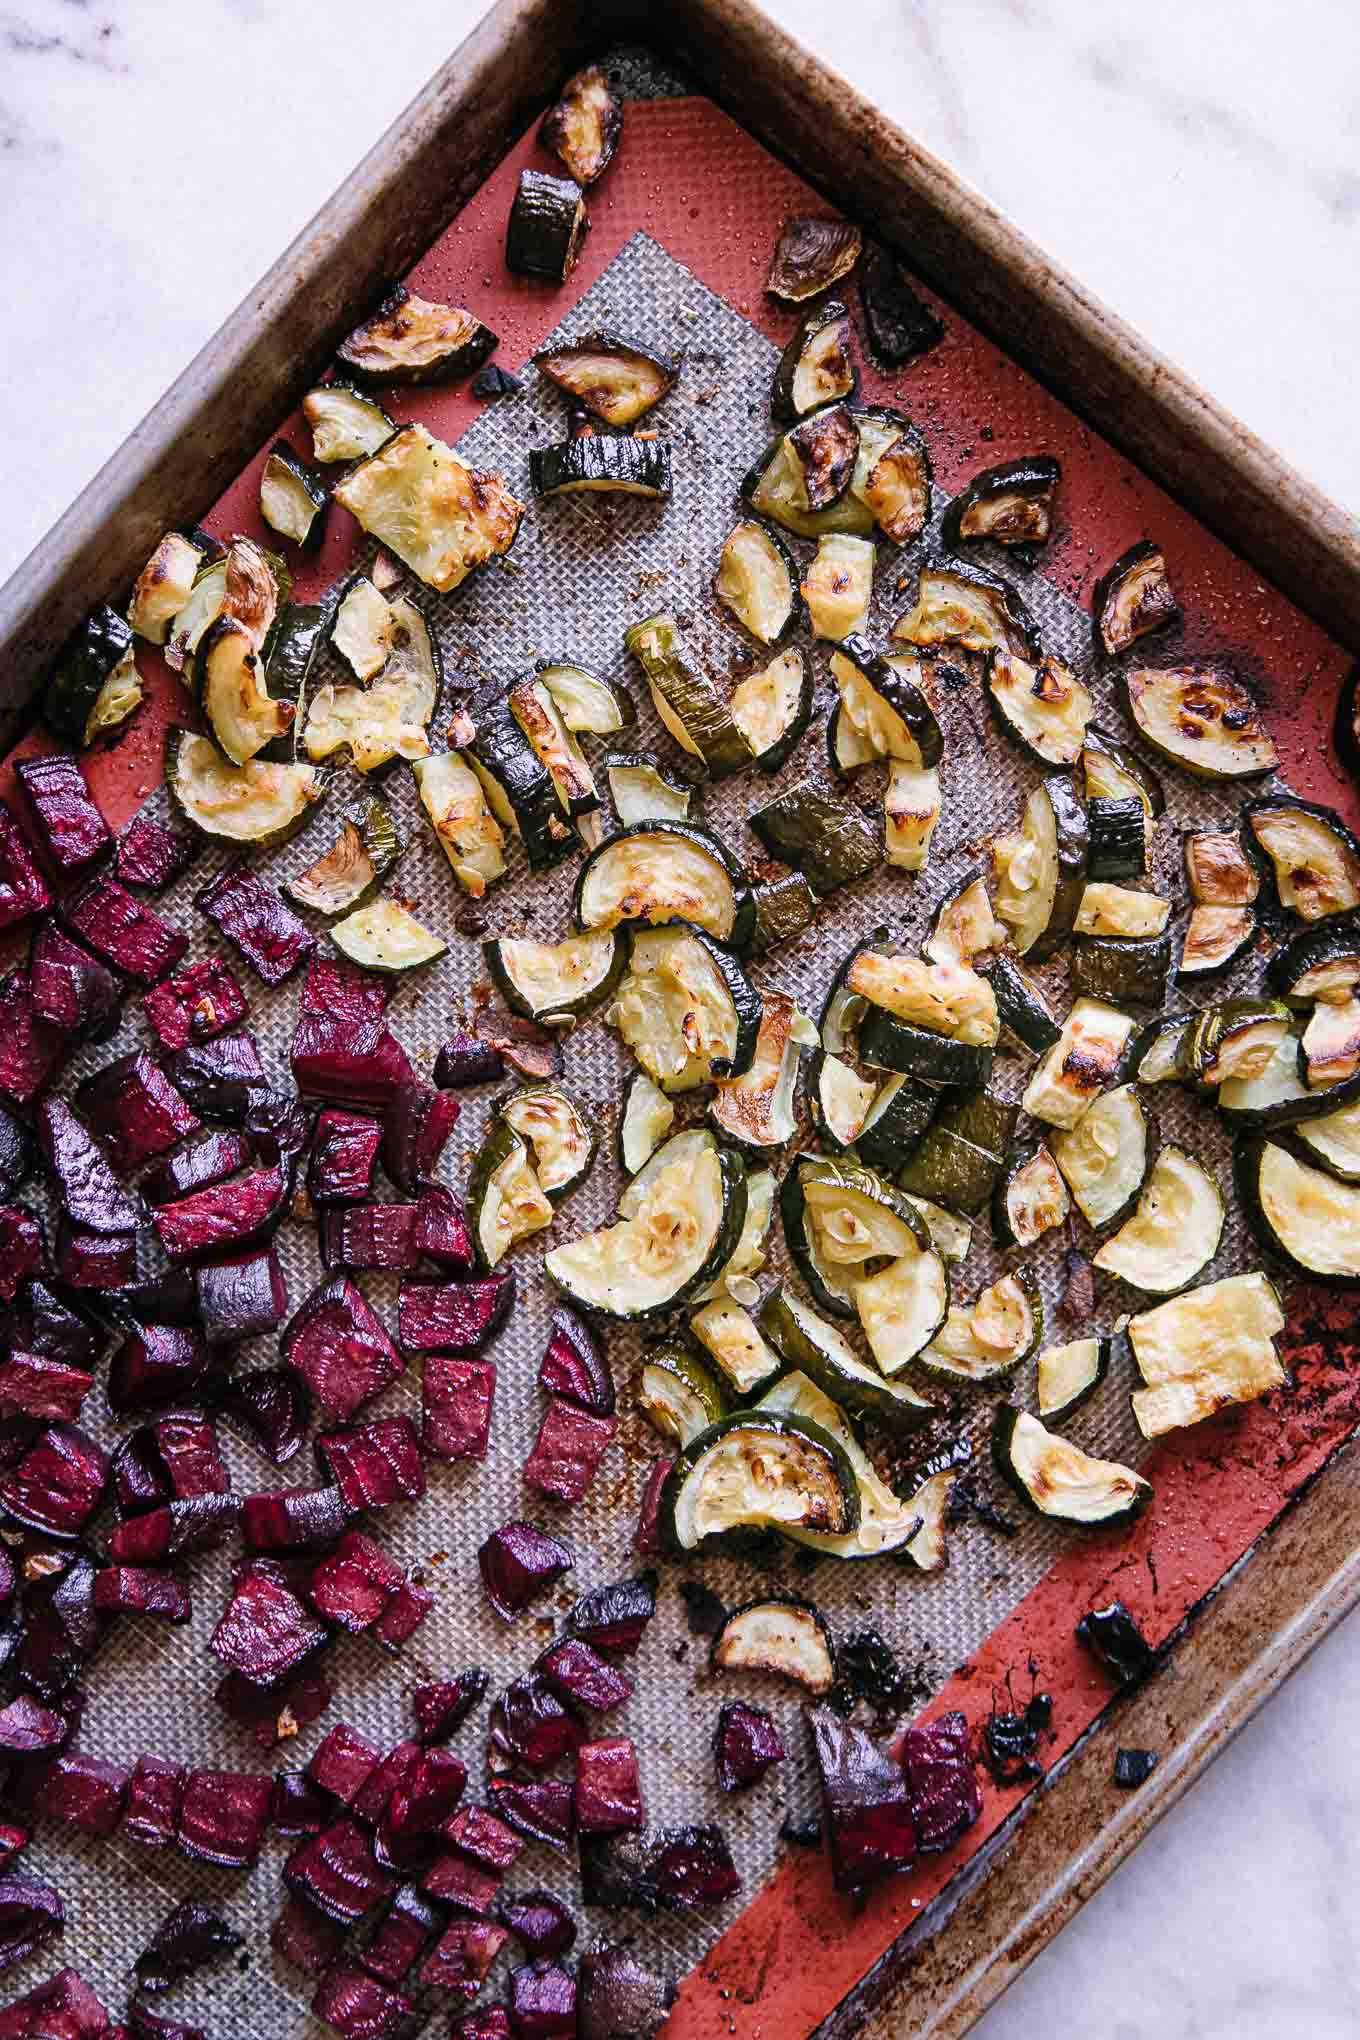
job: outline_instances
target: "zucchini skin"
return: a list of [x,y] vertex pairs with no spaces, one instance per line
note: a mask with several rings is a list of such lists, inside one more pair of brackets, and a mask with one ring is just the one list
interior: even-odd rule
[[777,366],[772,390],[771,411],[776,420],[793,423],[806,413],[797,407],[794,390],[795,376],[810,342],[832,327],[843,328],[843,339],[838,349],[841,387],[824,401],[834,403],[852,398],[858,389],[859,373],[849,346],[852,330],[846,305],[836,298],[830,298],[808,310],[784,349]]
[[620,434],[585,433],[544,448],[529,451],[530,480],[535,496],[541,500],[575,492],[625,494],[659,500],[670,498],[672,484],[670,448],[666,440],[643,440]]
[[1026,953],[1032,963],[1046,961],[1070,937],[1088,877],[1089,831],[1085,807],[1070,774],[1052,773],[1043,782],[1055,823],[1058,875],[1053,907],[1048,923]]
[[900,1020],[880,1009],[870,1009],[859,1023],[858,1042],[861,1059],[872,1067],[890,1070],[943,1085],[985,1085],[993,1065],[995,1050],[990,1046],[963,1043]]
[[866,330],[872,351],[884,364],[895,368],[937,346],[944,338],[945,326],[912,287],[898,258],[885,245],[870,241],[861,264],[860,293]]
[[[580,1018],[604,1002],[617,988],[626,967],[628,948],[622,927],[614,930],[613,957],[608,971],[603,979],[576,998],[555,1006],[550,1010]],[[482,952],[488,974],[507,1007],[522,1018],[538,1021],[544,1009],[535,1009],[519,990],[501,958],[502,938],[492,938],[482,943]]]
[[[704,949],[722,978],[735,1015],[737,1031],[736,1043],[731,1058],[714,1057],[711,1064],[712,1077],[725,1080],[746,1074],[754,1062],[763,1009],[761,994],[751,983],[733,949],[722,943],[696,924],[677,919],[664,924],[666,928],[684,931]],[[660,932],[645,926],[645,933]],[[627,924],[635,931],[639,924]]]
[[1151,817],[1155,820],[1163,814],[1166,806],[1165,791],[1159,775],[1152,766],[1128,745],[1092,724],[1085,730],[1083,750],[1102,754],[1109,758],[1124,775],[1136,783],[1146,797]]
[[991,1229],[995,1246],[1006,1249],[1026,1244],[1017,1239],[1011,1221],[1008,1198],[1013,1181],[1048,1145],[1042,1138],[1030,1138],[1017,1143],[1008,1150],[993,1188],[990,1207]]
[[588,224],[583,191],[573,178],[526,169],[522,171],[506,228],[505,257],[506,267],[516,274],[538,277],[560,284],[574,268]]
[[1141,876],[1146,866],[1146,817],[1142,802],[1135,798],[1117,799],[1098,796],[1088,800],[1087,807],[1089,837],[1088,874],[1092,880],[1117,881]]
[[815,691],[811,660],[804,658],[802,683],[794,713],[782,735],[762,752],[752,754],[752,761],[761,773],[771,775],[777,773],[790,759],[810,727],[813,717]]
[[514,719],[504,698],[478,719],[474,736],[465,752],[499,788],[511,808],[532,872],[548,870],[572,854],[578,840],[563,820],[553,781]]
[[1135,940],[1095,936],[1075,936],[1071,948],[1071,973],[1074,990],[1113,1005],[1138,1004],[1160,1006],[1165,998],[1172,962],[1172,943],[1169,931],[1154,938]]
[[683,657],[678,622],[668,612],[658,612],[629,627],[624,634],[625,648],[639,661],[653,693],[681,723],[708,776],[717,780],[751,763],[751,752],[732,719],[726,704],[708,677],[696,674]]
[[[939,765],[944,758],[944,738],[935,714],[924,694],[910,678],[893,667],[886,658],[876,653],[867,639],[860,633],[852,633],[835,645],[835,650],[857,669],[868,684],[900,718],[917,746],[923,768],[931,769]],[[836,765],[833,745],[829,732],[828,742],[834,768],[843,777],[845,771]]]
[[818,899],[868,874],[882,862],[882,849],[858,810],[805,779],[788,788],[748,817],[748,824],[771,854],[801,870]]
[[1137,613],[1132,622],[1115,632],[1113,612],[1124,583],[1141,569],[1161,556],[1162,549],[1156,542],[1145,539],[1137,542],[1116,559],[1097,580],[1092,597],[1092,625],[1095,650],[1098,656],[1115,657],[1144,637],[1178,622],[1181,614],[1163,569],[1162,586],[1144,621]]
[[902,1167],[925,1135],[934,1117],[938,1101],[937,1093],[907,1076],[878,1119],[863,1129],[852,1145],[866,1166],[891,1176]]
[[627,826],[606,837],[586,858],[580,868],[572,902],[572,916],[576,927],[583,930],[587,925],[583,919],[584,897],[590,873],[597,860],[626,838],[660,834],[680,837],[693,843],[721,865],[732,885],[735,902],[735,919],[724,945],[742,954],[749,949],[755,930],[755,902],[744,866],[715,835],[696,823],[647,820]]
[[1337,1182],[1338,1188],[1348,1188],[1322,1166],[1317,1156],[1296,1147],[1288,1140],[1279,1141],[1270,1133],[1250,1134],[1235,1144],[1233,1156],[1233,1179],[1236,1192],[1254,1235],[1267,1256],[1305,1281],[1331,1289],[1346,1290],[1360,1289],[1360,1276],[1318,1271],[1300,1260],[1283,1244],[1265,1212],[1259,1189],[1259,1171],[1266,1149],[1272,1145],[1283,1146],[1319,1177]]
[[1060,1039],[1061,1029],[1048,1011],[1038,992],[1012,957],[1003,953],[977,967],[992,986],[1000,1022],[1025,1048],[1036,1054],[1042,1055]]
[[[1015,1470],[1011,1457],[1011,1442],[1018,1421],[1023,1412],[1008,1404],[1001,1404],[995,1410],[991,1438],[993,1462],[999,1475],[1032,1511],[1036,1508],[1031,1492]],[[1050,1520],[1073,1522],[1074,1527],[1098,1531],[1129,1526],[1143,1514],[1151,1500],[1152,1488],[1145,1482],[1137,1490],[1126,1507],[1101,1518],[1098,1523],[1082,1524],[1069,1517],[1051,1516]]]
[[833,1178],[848,1191],[872,1195],[909,1229],[921,1252],[930,1248],[929,1234],[923,1219],[898,1195],[891,1185],[853,1159],[806,1153],[795,1156],[780,1187],[779,1208],[788,1251],[802,1279],[820,1309],[837,1318],[853,1321],[858,1313],[851,1297],[831,1287],[816,1262],[806,1222],[806,1195],[802,1177],[803,1167],[809,1167],[824,1179]]
[[42,716],[49,728],[77,748],[84,747],[86,726],[103,684],[133,646],[133,633],[127,620],[106,603],[93,609],[70,635],[54,666],[43,695]]
[[1050,455],[1033,455],[988,467],[974,476],[950,502],[941,524],[941,542],[952,553],[965,546],[986,542],[1002,543],[1023,562],[1030,563],[1047,541],[1048,533],[1015,539],[997,539],[991,534],[969,534],[962,531],[962,522],[971,509],[1000,495],[1021,495],[1040,504],[1048,511],[1061,476],[1060,463]]
[[307,689],[316,661],[328,635],[333,612],[330,601],[313,604],[289,603],[281,612],[264,670],[265,691],[274,699],[293,704],[295,713],[292,729],[267,743],[257,755],[267,761],[288,763],[294,759],[299,735],[305,722]]
[[1308,972],[1322,965],[1360,955],[1360,921],[1353,917],[1336,916],[1297,931],[1269,961],[1264,980],[1270,991],[1292,1005],[1306,1005],[1309,1001],[1291,996],[1291,987]]

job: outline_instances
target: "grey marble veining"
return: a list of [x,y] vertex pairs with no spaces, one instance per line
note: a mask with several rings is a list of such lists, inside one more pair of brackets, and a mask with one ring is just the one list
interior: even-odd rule
[[[1061,0],[873,0],[832,11],[824,0],[770,0],[771,10],[1003,207],[1044,247],[1335,497],[1360,509],[1360,420],[1350,392],[1360,314],[1360,24],[1343,0],[1150,0],[1122,11]],[[0,362],[5,454],[0,503],[0,578],[24,554],[476,19],[481,0],[406,0],[389,10],[334,0],[324,9],[247,0],[0,0]],[[1341,2040],[1360,2031],[1360,1955],[1352,1898],[1360,1877],[1360,1770],[1355,1762],[1360,1623],[1335,1635],[977,2029],[987,2040],[1024,2040],[1054,2027],[1078,2040]]]

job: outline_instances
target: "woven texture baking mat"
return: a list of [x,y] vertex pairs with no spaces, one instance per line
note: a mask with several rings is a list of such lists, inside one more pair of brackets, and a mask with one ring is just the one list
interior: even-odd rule
[[[456,686],[511,680],[538,657],[571,658],[630,685],[641,719],[626,745],[674,757],[621,643],[625,626],[660,606],[679,614],[692,656],[726,681],[751,657],[708,591],[742,475],[766,442],[775,347],[646,234],[638,233],[556,331],[564,339],[606,324],[686,354],[681,382],[652,420],[673,445],[673,502],[569,498],[531,508],[511,559],[442,601],[417,588]],[[535,1379],[551,1303],[542,1276],[542,1248],[612,1218],[620,1185],[609,1138],[629,1059],[597,1015],[566,1041],[566,1086],[604,1136],[593,1175],[562,1207],[554,1229],[516,1249],[517,1308],[492,1350],[500,1371],[490,1459],[479,1469],[429,1465],[426,1499],[377,1518],[376,1539],[436,1592],[434,1613],[395,1664],[359,1638],[340,1641],[329,1660],[337,1697],[323,1720],[275,1753],[274,1763],[301,1764],[333,1723],[346,1718],[382,1747],[409,1731],[408,1686],[475,1662],[491,1669],[493,1691],[531,1662],[574,1593],[628,1572],[642,1472],[660,1443],[629,1413],[590,1496],[556,1525],[578,1552],[576,1569],[552,1604],[507,1628],[483,1604],[474,1554],[492,1528],[521,1513],[549,1521],[520,1479],[543,1407]],[[773,1866],[784,1803],[802,1814],[815,1799],[796,1698],[766,1682],[710,1678],[704,1643],[689,1636],[672,1566],[664,1566],[659,1612],[637,1659],[638,1693],[608,1726],[636,1738],[650,1822],[719,1818],[728,1833],[748,1897]],[[285,1845],[271,1841],[253,1872],[232,1876],[122,1842],[88,1845],[45,1823],[28,1860],[67,1894],[69,1923],[61,1952],[117,2007],[135,1955],[172,1901],[188,1894],[221,1908],[250,1939],[242,1964],[180,1988],[173,2008],[219,2037],[314,2033],[304,1982],[267,1952]],[[924,1577],[885,1561],[856,1565],[705,1561],[686,1570],[733,1604],[771,1586],[812,1594],[839,1639],[873,1625],[938,1686],[1042,1576],[1067,1537],[1005,1503],[1017,1532],[1004,1539],[970,1522],[951,1531],[948,1568]],[[936,903],[977,867],[986,837],[1012,821],[1037,775],[990,722],[977,687],[942,694],[944,810],[925,875],[880,872],[832,900],[813,939],[789,945],[755,969],[757,982],[789,990],[812,1016],[843,953],[881,920],[915,945]],[[259,1751],[210,1701],[219,1670],[206,1645],[225,1598],[232,1552],[193,1561],[194,1621],[182,1631],[124,1620],[93,1667],[80,1747],[130,1764],[143,1749],[185,1762],[256,1770]],[[480,950],[452,927],[463,898],[422,816],[409,770],[400,763],[380,781],[406,843],[393,886],[450,941],[447,956],[395,995],[390,1020],[421,1074],[470,1004]],[[753,1794],[724,1800],[713,1786],[710,1740],[720,1701],[745,1692],[777,1715],[791,1759]],[[459,449],[527,495],[527,449],[563,436],[561,401],[532,377],[523,392],[487,408]],[[801,642],[819,683],[815,729],[777,780],[749,772],[703,793],[702,817],[738,853],[759,854],[744,819],[778,785],[823,769],[824,726],[833,697],[824,647]],[[483,903],[489,931],[550,938],[567,931],[576,864],[531,880],[515,848],[509,875]],[[1108,684],[1092,671],[1089,618],[1042,578],[1005,563],[1038,620],[1047,646],[1089,680],[1104,728],[1125,733]],[[1228,820],[1236,800],[1169,778],[1150,882],[1180,900],[1179,831]],[[718,1921],[591,1914],[581,1935],[622,1931],[677,1974],[701,1958]],[[1070,1428],[1079,1444],[1117,1458],[1141,1456],[1124,1380],[1113,1378]],[[241,967],[264,1060],[285,1084],[299,981],[270,994]],[[1212,1117],[1172,1086],[1155,1100],[1162,1136],[1181,1138],[1228,1183],[1226,1144]],[[917,549],[880,547],[871,634],[880,644],[914,596]],[[191,935],[191,958],[225,952],[193,898],[223,861],[206,853],[158,906]],[[281,1474],[224,1427],[224,1448],[238,1493],[313,1481],[310,1450]],[[302,835],[260,863],[271,884],[302,870],[330,841],[345,788],[339,786]],[[294,1309],[322,1275],[311,1225],[288,1221],[278,1242]],[[530,1847],[507,1886],[545,1885],[577,1907],[575,1876],[547,1850]],[[458,1187],[486,1123],[488,1100],[474,1093],[451,1142],[443,1173]],[[983,1217],[954,1294],[969,1297],[1000,1270]],[[79,1059],[77,1077],[150,1039],[133,1000],[118,1037]],[[471,1773],[469,1800],[482,1785],[483,1708],[454,1740]],[[608,1347],[626,1412],[639,1345],[616,1330]],[[373,1408],[419,1412],[418,1362]],[[1210,1276],[1244,1265],[1239,1219],[1232,1214]],[[1051,1309],[1057,1293],[1058,1246],[1028,1255]],[[1030,1060],[1001,1056],[993,1088],[1018,1097]],[[391,1326],[396,1279],[364,1275],[360,1284]],[[1131,1301],[1113,1285],[1098,1291],[1097,1323],[1107,1329]],[[116,1434],[95,1391],[86,1417],[106,1443]],[[240,1366],[271,1364],[273,1341],[243,1347]],[[1061,962],[1046,974],[1061,1012],[1069,1001]],[[776,1224],[765,1286],[786,1269]],[[978,1397],[962,1420],[976,1430],[991,1402]],[[1033,1403],[1032,1362],[1018,1380],[1020,1400]]]

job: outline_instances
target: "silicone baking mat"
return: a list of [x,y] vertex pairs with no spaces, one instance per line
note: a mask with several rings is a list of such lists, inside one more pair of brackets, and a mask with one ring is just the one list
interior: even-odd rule
[[[1129,1416],[1128,1381],[1114,1378],[1070,1429],[1083,1446],[1142,1464],[1156,1485],[1153,1509],[1135,1531],[1081,1542],[1004,1504],[1016,1532],[1005,1538],[970,1520],[951,1529],[946,1570],[925,1577],[891,1564],[712,1561],[663,1569],[659,1614],[638,1657],[638,1693],[611,1725],[637,1739],[650,1821],[719,1818],[742,1871],[743,1896],[720,1918],[583,1914],[582,1936],[623,1933],[685,1983],[669,2030],[684,2034],[812,2032],[1021,1797],[986,1784],[984,1817],[962,1847],[852,1906],[833,1896],[824,1860],[778,1842],[781,1817],[811,1811],[816,1797],[796,1698],[766,1682],[714,1678],[686,1624],[678,1579],[701,1578],[731,1605],[768,1587],[812,1594],[839,1639],[875,1626],[918,1674],[929,1711],[960,1705],[977,1725],[1012,1672],[1022,1701],[1034,1676],[1056,1698],[1050,1763],[1087,1727],[1110,1693],[1070,1636],[1078,1615],[1118,1591],[1157,1641],[1170,1633],[1357,1421],[1343,1313],[1299,1290],[1288,1300],[1298,1387],[1267,1404],[1213,1421],[1147,1455]],[[512,679],[538,657],[572,658],[631,685],[643,709],[636,747],[670,752],[621,645],[626,624],[663,605],[679,614],[692,654],[723,679],[748,655],[708,592],[741,476],[769,438],[768,385],[791,320],[760,289],[774,235],[786,213],[828,208],[706,100],[674,96],[631,103],[620,157],[591,198],[593,228],[577,272],[561,291],[505,275],[500,238],[519,167],[545,161],[528,136],[412,274],[423,294],[473,306],[501,333],[500,361],[517,371],[544,340],[610,326],[685,356],[680,384],[651,421],[671,440],[675,485],[669,506],[587,497],[532,506],[510,559],[443,600],[415,586],[456,687]],[[1038,573],[1014,573],[1047,644],[1093,685],[1102,727],[1125,732],[1109,683],[1093,671],[1087,598],[1096,572],[1139,535],[1164,545],[1187,620],[1172,654],[1224,654],[1259,685],[1292,787],[1355,805],[1332,781],[1324,738],[1343,653],[944,304],[945,343],[895,377],[877,375],[866,355],[863,393],[906,408],[931,440],[938,520],[951,490],[984,464],[1043,449],[1062,458],[1059,526]],[[542,1412],[536,1374],[549,1308],[541,1249],[612,1217],[620,1184],[609,1140],[628,1059],[597,1015],[567,1040],[566,1085],[606,1134],[593,1175],[562,1207],[554,1231],[516,1249],[517,1309],[492,1350],[500,1373],[491,1454],[484,1468],[430,1467],[427,1497],[377,1519],[376,1538],[436,1592],[435,1612],[398,1662],[353,1639],[333,1651],[333,1707],[272,1761],[296,1765],[341,1718],[385,1747],[408,1729],[410,1685],[479,1662],[498,1686],[529,1664],[574,1593],[629,1571],[638,1492],[659,1441],[628,1408],[638,1345],[626,1332],[608,1338],[626,1417],[590,1496],[559,1523],[578,1559],[557,1600],[506,1629],[482,1604],[474,1553],[493,1526],[535,1508],[519,1474]],[[253,1872],[235,1877],[121,1842],[82,1844],[45,1825],[27,1860],[66,1892],[70,1917],[62,1951],[117,2008],[135,1955],[175,1896],[218,1905],[249,1938],[241,1964],[176,1992],[174,2012],[221,2036],[306,2034],[310,1986],[268,1952],[285,1845],[271,1841]],[[944,815],[922,877],[883,871],[836,897],[811,938],[779,949],[755,973],[814,1014],[844,951],[879,921],[918,941],[935,904],[978,866],[986,838],[1015,815],[1036,774],[990,723],[975,690],[942,694]],[[143,1749],[184,1761],[255,1769],[260,1753],[211,1703],[218,1667],[205,1648],[225,1596],[230,1553],[194,1561],[194,1621],[183,1631],[122,1622],[91,1673],[82,1748],[129,1762]],[[420,1072],[471,1006],[480,950],[452,924],[463,901],[400,764],[382,782],[407,846],[394,884],[450,942],[447,957],[395,996],[391,1021]],[[527,449],[563,436],[563,404],[529,369],[522,393],[481,407],[464,387],[393,394],[393,415],[419,419],[527,497]],[[156,656],[138,646],[150,698],[133,729],[88,769],[106,814],[120,824],[156,786],[163,728],[186,714],[187,697]],[[791,1759],[753,1794],[723,1800],[712,1785],[711,1736],[721,1700],[741,1693],[775,1712]],[[821,736],[832,697],[823,647],[803,642],[820,688],[814,732],[775,782],[749,772],[703,793],[703,817],[734,849],[757,854],[744,817],[778,785],[822,768]],[[531,880],[516,853],[482,908],[491,932],[565,933],[574,867]],[[1152,879],[1181,904],[1179,829],[1228,821],[1237,802],[1169,773]],[[1227,1182],[1227,1148],[1213,1117],[1165,1086],[1156,1101],[1162,1137],[1180,1137]],[[339,510],[316,559],[294,562],[298,597],[313,597],[373,550]],[[880,642],[913,598],[920,548],[880,549],[871,633]],[[273,1072],[284,1082],[298,986],[271,993],[252,983],[252,1024]],[[208,853],[160,904],[205,956],[219,948],[192,900],[220,863]],[[330,839],[340,787],[300,837],[262,862],[272,883],[303,869]],[[237,1491],[310,1482],[310,1453],[280,1474],[223,1430]],[[321,1275],[310,1225],[286,1223],[279,1242],[294,1307]],[[261,454],[206,522],[269,540],[256,506]],[[531,1848],[508,1883],[547,1885],[576,1907],[575,1877],[549,1851]],[[487,1102],[472,1094],[443,1170],[459,1186],[485,1125]],[[954,1291],[969,1296],[999,1270],[984,1217]],[[119,1036],[78,1062],[79,1075],[150,1039],[133,1000]],[[1211,1276],[1256,1263],[1234,1212]],[[484,1710],[454,1742],[480,1786]],[[416,1363],[377,1408],[419,1410]],[[1097,1322],[1108,1328],[1129,1300],[1111,1284],[1097,1293]],[[993,1088],[1018,1097],[1027,1065],[1002,1057]],[[390,1324],[396,1284],[366,1275],[361,1284]],[[1028,1256],[1054,1304],[1057,1248]],[[85,1416],[106,1440],[117,1434],[95,1390]],[[978,1397],[960,1422],[980,1435],[992,1403]],[[786,1270],[776,1225],[765,1287]],[[274,1357],[263,1340],[242,1350],[242,1366]],[[305,451],[307,428],[295,417],[283,433]],[[1065,970],[1056,965],[1049,985],[1065,1008]],[[26,1989],[41,1959],[6,1980]],[[1032,1402],[1032,1362],[1016,1386]]]

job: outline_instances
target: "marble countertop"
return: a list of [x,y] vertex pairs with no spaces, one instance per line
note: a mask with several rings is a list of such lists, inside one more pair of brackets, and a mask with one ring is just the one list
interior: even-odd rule
[[[1063,0],[863,0],[836,16],[821,0],[766,0],[773,12],[1005,208],[1027,232],[1335,498],[1360,510],[1360,411],[1348,400],[1360,302],[1360,42],[1353,10],[1331,0],[1242,7],[1239,0],[1151,0],[1123,13]],[[0,579],[17,563],[478,17],[482,0],[405,0],[383,15],[349,0],[318,10],[250,0],[5,0],[0,9],[0,260],[6,315],[0,322],[0,385],[5,391],[4,487],[0,489]],[[1063,2033],[1115,2040],[1339,2040],[1360,2030],[1360,1949],[1349,1902],[1360,1871],[1360,1776],[1355,1765],[1350,1680],[1360,1678],[1360,1625],[1354,1619],[1334,1636],[976,2029],[987,2040],[1025,2040],[1060,2017]]]

